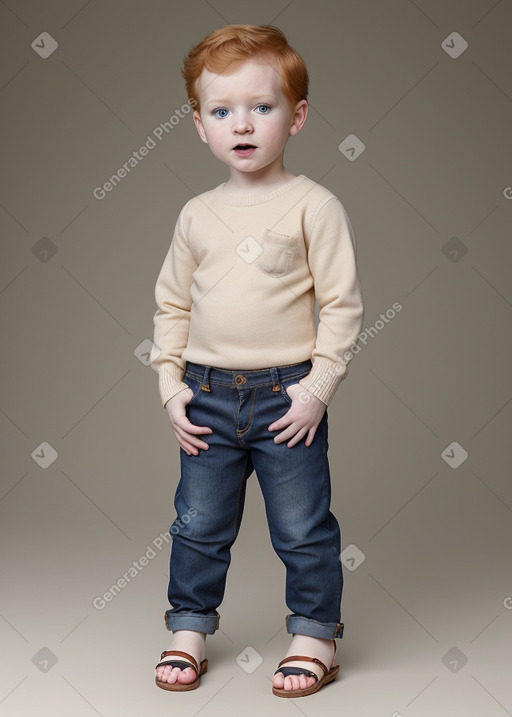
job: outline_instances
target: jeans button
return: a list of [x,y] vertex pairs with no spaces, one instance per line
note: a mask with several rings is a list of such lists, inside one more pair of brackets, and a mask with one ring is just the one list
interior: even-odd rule
[[247,379],[242,375],[241,374],[237,374],[234,379],[236,384],[239,386],[245,384]]

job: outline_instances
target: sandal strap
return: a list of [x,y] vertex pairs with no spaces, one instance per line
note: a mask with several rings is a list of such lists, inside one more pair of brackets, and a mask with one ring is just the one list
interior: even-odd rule
[[[175,655],[187,658],[192,664],[188,665],[195,670],[196,674],[198,673],[198,664],[194,657],[188,653],[178,650],[168,650],[170,651],[165,651],[161,653],[161,660],[163,660],[166,656],[171,655]],[[167,664],[172,665],[170,664],[174,661],[170,660],[163,664]]]
[[184,670],[188,668],[195,670],[194,666],[187,661],[179,660],[172,659],[167,661],[160,662],[155,666],[156,668],[163,667],[179,668],[180,670]]
[[316,682],[320,678],[313,672],[304,668],[294,667],[287,667],[285,666],[275,671],[274,675],[281,671],[284,677],[292,675],[305,675],[309,677],[313,677]]
[[295,655],[291,656],[285,658],[279,663],[277,672],[281,666],[292,661],[305,661],[314,663],[320,666],[325,675],[328,671],[328,669],[322,661],[317,658],[313,658],[308,656],[299,656]]

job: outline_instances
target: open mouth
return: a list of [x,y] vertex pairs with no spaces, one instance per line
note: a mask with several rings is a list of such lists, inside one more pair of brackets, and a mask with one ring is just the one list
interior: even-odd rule
[[236,150],[244,150],[253,149],[257,148],[254,145],[250,144],[242,144],[242,143],[237,145],[233,148]]

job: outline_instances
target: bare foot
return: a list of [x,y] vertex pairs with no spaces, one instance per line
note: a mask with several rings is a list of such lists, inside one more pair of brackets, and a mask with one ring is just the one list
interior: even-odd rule
[[[296,634],[293,638],[285,657],[296,655],[303,655],[317,658],[323,662],[328,669],[332,666],[334,655],[334,645],[332,639],[322,639]],[[314,684],[315,680],[314,678],[303,674],[299,675],[289,675],[285,677],[281,671],[273,676],[273,686],[279,689],[290,690],[304,689]],[[292,661],[282,666],[303,668],[313,672],[321,679],[324,673],[321,667],[315,663],[304,661]]]
[[[206,633],[187,630],[178,630],[173,633],[173,638],[170,650],[180,650],[188,653],[195,658],[199,666],[201,661],[205,658],[205,651]],[[174,684],[177,682],[181,684],[191,684],[196,678],[196,673],[193,667],[182,669],[178,667],[166,666],[164,665],[156,669],[156,678],[160,681]],[[165,657],[162,661],[180,660],[180,661],[189,662],[184,656],[171,654]]]

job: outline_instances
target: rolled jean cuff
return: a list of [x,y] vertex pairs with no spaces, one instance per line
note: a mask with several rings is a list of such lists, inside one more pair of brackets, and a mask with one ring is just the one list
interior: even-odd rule
[[343,637],[344,623],[331,622],[327,623],[323,623],[304,617],[296,615],[286,615],[286,622],[287,632],[290,634],[300,634],[321,639],[328,639],[337,638],[341,639]]
[[217,611],[211,615],[206,615],[191,611],[184,611],[176,612],[172,610],[167,610],[164,615],[164,618],[167,629],[171,631],[184,630],[191,630],[201,632],[208,634],[213,634],[219,627],[220,616]]

